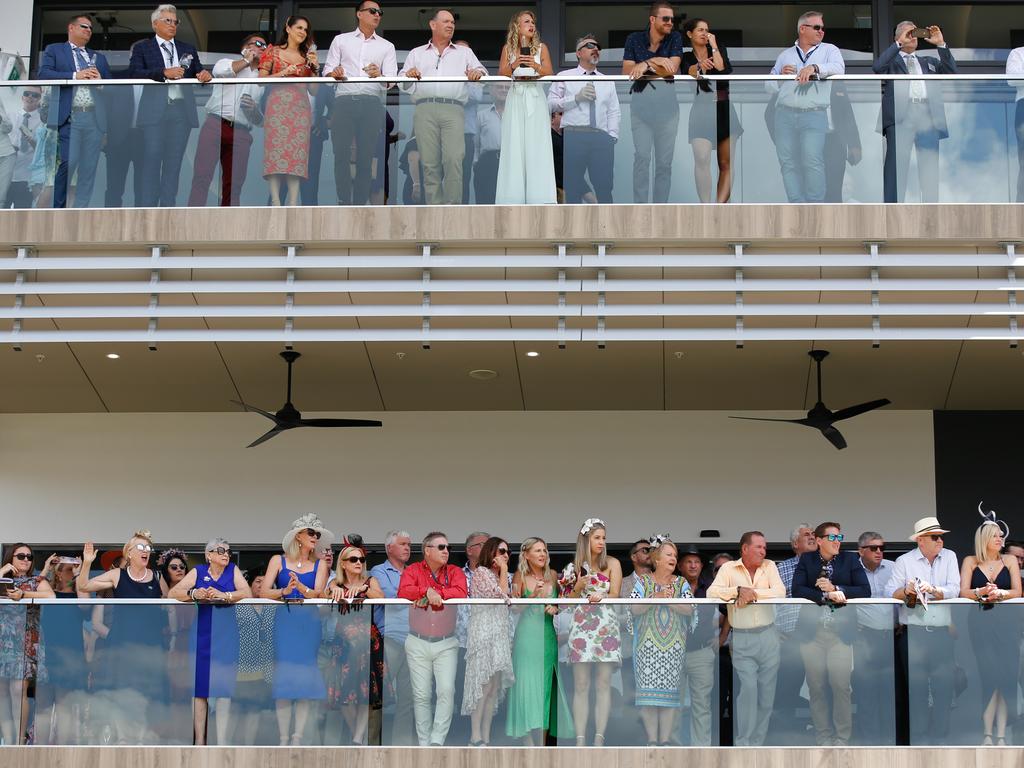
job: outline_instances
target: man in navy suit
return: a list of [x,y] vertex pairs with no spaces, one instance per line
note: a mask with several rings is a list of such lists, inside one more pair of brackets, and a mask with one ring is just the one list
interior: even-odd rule
[[[903,202],[905,195],[911,148],[916,147],[918,172],[922,202],[938,201],[938,185],[939,141],[949,137],[941,83],[928,84],[923,80],[906,81],[887,81],[883,83],[881,127],[886,140],[884,167],[884,198],[886,202]],[[902,21],[895,27],[895,43],[884,51],[872,66],[876,74],[951,74],[957,72],[957,66],[938,26],[928,26],[926,41],[938,47],[938,57],[916,55],[919,39],[914,33],[917,28],[913,21]]]
[[[810,708],[818,746],[842,746],[849,743],[852,731],[851,680],[853,661],[852,643],[856,632],[856,614],[852,609],[843,607],[848,598],[867,598],[871,596],[870,585],[858,555],[852,552],[839,552],[843,538],[839,524],[831,521],[819,524],[814,531],[818,549],[801,556],[794,573],[792,597],[813,601],[818,606],[804,606],[794,636],[800,640],[810,698]],[[829,710],[829,688],[831,688],[831,718]]]
[[[136,123],[143,133],[143,171],[141,195],[136,196],[138,204],[144,207],[172,207],[176,205],[182,160],[192,129],[198,126],[194,93],[190,85],[170,85],[165,87],[145,87],[139,102]],[[211,73],[200,68],[198,52],[193,46],[175,39],[179,24],[175,6],[163,4],[150,15],[155,37],[142,40],[134,47],[129,66],[129,77],[162,82],[193,78],[204,84],[212,79]]]
[[[74,207],[89,207],[98,163],[107,124],[106,113],[100,89],[96,87],[60,87],[57,109],[50,108],[47,118],[47,125],[58,130],[60,151],[60,161],[54,180],[53,208],[64,208],[67,204],[69,179],[77,178]],[[93,26],[89,15],[76,15],[69,19],[67,27],[68,41],[49,45],[44,49],[42,63],[37,76],[46,80],[97,80],[112,77],[105,57],[87,47],[92,35]]]

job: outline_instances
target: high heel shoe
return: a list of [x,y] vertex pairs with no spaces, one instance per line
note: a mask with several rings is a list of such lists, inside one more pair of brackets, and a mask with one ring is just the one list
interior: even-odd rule
[[605,745],[605,739],[603,734],[599,733],[595,733],[594,738],[594,747],[600,747]]
[[986,732],[983,736],[982,746],[993,746],[993,741],[991,732]]

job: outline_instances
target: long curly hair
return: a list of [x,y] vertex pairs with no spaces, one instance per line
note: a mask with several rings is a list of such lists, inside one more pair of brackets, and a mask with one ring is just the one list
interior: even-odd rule
[[520,19],[524,16],[529,16],[533,21],[535,25],[535,32],[533,38],[530,43],[531,56],[536,57],[540,49],[541,43],[539,29],[536,29],[537,21],[536,15],[533,11],[527,10],[522,10],[515,13],[510,20],[508,27],[506,41],[507,50],[510,61],[514,61],[520,54],[520,47],[521,49],[518,26]]

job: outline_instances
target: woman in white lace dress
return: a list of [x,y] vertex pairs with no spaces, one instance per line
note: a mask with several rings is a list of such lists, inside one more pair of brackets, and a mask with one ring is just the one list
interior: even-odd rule
[[[489,744],[492,719],[497,708],[514,679],[512,661],[509,607],[507,603],[499,605],[473,605],[470,610],[465,661],[465,683],[461,713],[471,717],[471,746],[481,746]],[[472,576],[470,598],[496,598],[509,600],[509,547],[506,541],[497,537],[490,537],[482,546],[478,566]]]

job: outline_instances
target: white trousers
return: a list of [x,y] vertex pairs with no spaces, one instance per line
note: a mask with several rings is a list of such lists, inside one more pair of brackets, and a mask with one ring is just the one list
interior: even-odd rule
[[[458,657],[458,644],[455,636],[434,642],[426,641],[410,634],[404,642],[412,690],[414,716],[419,746],[443,745],[448,733],[454,709],[454,694]],[[436,703],[432,700],[436,690]]]

